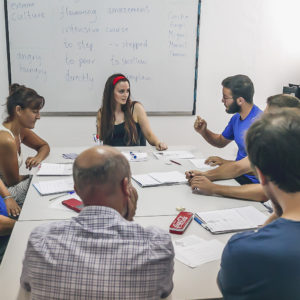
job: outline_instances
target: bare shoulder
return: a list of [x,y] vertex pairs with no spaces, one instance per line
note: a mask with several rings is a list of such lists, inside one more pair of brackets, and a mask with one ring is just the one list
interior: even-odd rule
[[136,102],[132,104],[134,105],[133,113],[133,119],[136,120],[134,121],[139,123],[143,120],[141,119],[145,119],[146,115],[146,114],[145,110],[143,106],[140,102]]
[[145,113],[145,110],[143,106],[140,102],[136,102],[133,104],[134,106],[133,114],[137,113],[136,114],[138,115],[142,113]]
[[14,139],[10,133],[2,130],[0,132],[0,146],[1,148],[10,149],[14,149],[16,146],[15,140]]

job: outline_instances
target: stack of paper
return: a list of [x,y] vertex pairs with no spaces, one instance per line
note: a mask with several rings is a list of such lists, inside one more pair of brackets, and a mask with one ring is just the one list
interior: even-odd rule
[[161,158],[170,159],[189,159],[194,158],[194,156],[191,152],[187,151],[156,151],[152,153],[154,154],[154,156],[159,159]]
[[127,160],[132,162],[133,161],[137,162],[142,161],[146,161],[148,158],[148,156],[146,152],[134,152],[136,151],[132,152],[133,151],[129,152],[122,152],[122,153],[127,159]]
[[42,163],[39,168],[39,170],[37,173],[37,175],[41,176],[43,175],[47,176],[52,175],[56,176],[65,175],[72,175],[72,163],[65,164],[53,163]]
[[205,164],[205,160],[207,159],[190,159],[190,162],[197,168],[203,170],[209,170],[217,168],[219,166],[212,166]]
[[200,238],[194,235],[191,235],[175,241],[173,243],[175,251],[175,258],[190,267],[193,268],[205,263],[220,259],[222,254],[223,249],[225,245],[216,239],[207,241]]
[[35,183],[33,183],[33,185],[41,195],[47,195],[59,193],[69,192],[74,190],[74,187],[73,178],[69,178],[67,179],[59,180],[43,181]]
[[170,172],[158,172],[150,173],[146,174],[134,175],[132,177],[137,183],[143,187],[148,187],[153,186],[164,185],[173,184],[186,183],[187,181],[184,174],[181,173],[177,171],[172,171]]
[[204,228],[210,231],[215,234],[222,233],[238,231],[250,229],[254,229],[264,224],[264,223],[268,217],[264,214],[252,206],[248,206],[244,207],[238,208],[219,210],[206,212],[199,212],[195,214],[195,220],[199,222]]

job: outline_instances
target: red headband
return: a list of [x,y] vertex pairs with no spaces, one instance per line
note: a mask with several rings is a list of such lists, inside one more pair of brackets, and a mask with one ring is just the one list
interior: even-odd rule
[[118,81],[122,79],[126,79],[126,77],[122,76],[118,76],[114,78],[113,81],[113,85],[115,85]]

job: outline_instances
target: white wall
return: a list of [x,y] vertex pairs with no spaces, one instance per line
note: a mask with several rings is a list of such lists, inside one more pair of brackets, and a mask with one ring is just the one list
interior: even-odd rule
[[[228,76],[238,74],[246,74],[253,80],[255,87],[255,103],[263,109],[267,96],[282,92],[282,86],[290,83],[300,83],[300,40],[298,36],[298,16],[300,9],[300,0],[202,0],[202,9],[200,31],[199,69],[197,99],[197,113],[207,120],[209,128],[220,133],[231,117],[225,113],[221,98],[221,80]],[[48,140],[51,146],[78,145],[91,145],[91,136],[95,131],[95,118],[89,117],[43,117],[37,124],[36,132]],[[211,149],[211,154],[224,153],[227,157],[232,156],[235,148],[232,144],[224,150],[209,148],[200,136],[194,132],[193,127],[194,117],[157,117],[149,117],[153,130],[159,137],[170,145],[183,144],[191,144],[203,148],[203,153]],[[7,91],[7,80],[5,68],[1,68],[0,79],[0,88],[1,99],[5,99]],[[0,59],[4,67],[6,57],[2,48]],[[1,28],[0,39],[3,40],[3,28]]]

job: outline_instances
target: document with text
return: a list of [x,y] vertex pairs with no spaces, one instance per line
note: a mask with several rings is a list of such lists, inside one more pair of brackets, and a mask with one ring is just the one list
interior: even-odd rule
[[62,164],[56,163],[42,163],[40,166],[38,171],[36,175],[41,176],[61,176],[72,175],[72,170],[73,164],[71,163]]

